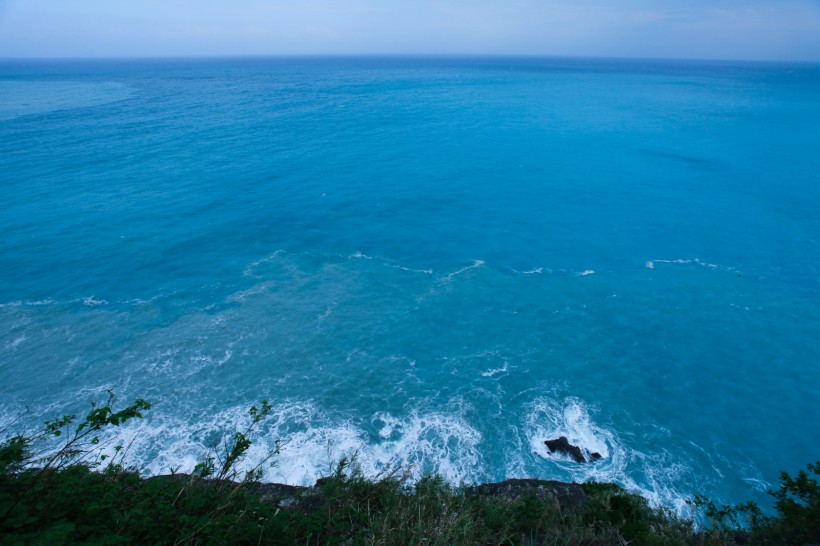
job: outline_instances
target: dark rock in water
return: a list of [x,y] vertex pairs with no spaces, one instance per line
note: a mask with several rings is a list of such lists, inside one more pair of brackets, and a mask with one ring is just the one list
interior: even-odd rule
[[533,494],[542,501],[554,501],[563,509],[576,509],[582,506],[588,498],[582,484],[530,479],[511,479],[503,482],[482,484],[468,489],[468,493],[483,496],[500,496],[512,499],[519,499],[528,494]]
[[586,459],[583,452],[580,447],[570,444],[567,438],[563,436],[555,440],[546,440],[545,442],[551,453],[560,453],[568,456],[578,463],[582,463],[594,461],[601,459],[602,457],[599,453],[595,452],[589,454],[589,460]]
[[583,455],[580,448],[577,446],[570,444],[566,437],[563,436],[555,440],[546,440],[545,442],[551,453],[558,453],[567,455],[576,462],[581,463],[587,462]]

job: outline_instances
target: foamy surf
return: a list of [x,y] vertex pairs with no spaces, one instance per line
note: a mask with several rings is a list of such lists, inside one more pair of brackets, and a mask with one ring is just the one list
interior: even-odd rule
[[476,260],[470,265],[462,268],[458,270],[447,275],[445,278],[446,281],[450,281],[457,276],[462,274],[470,270],[482,267],[486,263],[482,260]]
[[676,259],[672,260],[666,259],[655,259],[646,261],[644,265],[649,269],[655,269],[657,264],[688,265],[697,265],[709,269],[717,270],[718,269],[723,269],[729,271],[734,271],[735,268],[703,261],[697,258],[693,258],[691,259]]
[[[590,414],[589,408],[582,400],[571,397],[560,400],[542,397],[528,405],[525,423],[525,434],[532,453],[553,464],[559,472],[558,479],[566,479],[578,482],[592,481],[617,483],[629,491],[642,495],[654,506],[668,506],[681,516],[690,515],[690,508],[686,501],[690,497],[676,490],[674,485],[686,469],[679,464],[669,464],[664,453],[648,455],[633,449],[623,442],[616,432],[596,423]],[[550,452],[544,441],[565,436],[570,442],[588,453],[598,452],[603,459],[589,463],[576,463],[564,455]],[[643,476],[642,485],[634,478],[636,464]]]
[[[381,412],[373,415],[370,424],[378,430],[375,436],[349,419],[330,415],[309,402],[286,402],[274,406],[272,414],[251,436],[253,444],[245,459],[237,468],[241,473],[259,466],[266,480],[295,485],[312,485],[318,478],[328,475],[342,458],[353,459],[364,474],[373,477],[395,468],[407,470],[416,478],[425,473],[435,473],[454,484],[474,480],[482,464],[479,448],[482,435],[461,417],[441,412],[415,412],[400,417]],[[128,446],[127,460],[149,475],[191,471],[207,455],[214,445],[221,446],[232,432],[245,429],[250,423],[246,406],[236,406],[190,422],[168,415],[156,414],[103,437],[104,452],[111,456],[115,445]]]
[[499,374],[505,373],[509,370],[509,366],[507,362],[505,362],[503,367],[491,369],[481,372],[481,377],[491,378]]
[[364,259],[369,260],[373,259],[372,257],[357,251],[349,256],[349,258],[354,259]]

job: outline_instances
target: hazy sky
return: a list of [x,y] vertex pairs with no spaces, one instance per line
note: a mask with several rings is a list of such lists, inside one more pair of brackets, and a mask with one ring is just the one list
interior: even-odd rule
[[72,57],[385,53],[470,53],[685,58],[820,60],[820,0],[336,0],[0,0],[0,57]]

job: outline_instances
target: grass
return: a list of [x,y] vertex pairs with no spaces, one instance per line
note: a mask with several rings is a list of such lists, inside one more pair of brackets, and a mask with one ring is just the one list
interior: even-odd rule
[[[249,431],[271,411],[267,401],[250,409],[251,425],[244,431],[228,435],[222,451],[206,454],[193,473],[144,478],[124,463],[121,449],[114,449],[115,456],[106,459],[99,448],[99,431],[141,417],[151,406],[143,400],[114,412],[112,395],[104,406],[93,408],[81,422],[71,415],[50,421],[39,435],[10,437],[0,443],[0,544],[162,544],[457,545],[501,544],[534,545],[728,545],[748,541],[754,544],[809,544],[820,536],[817,481],[804,471],[794,478],[784,473],[781,488],[774,492],[778,516],[764,516],[754,504],[718,507],[703,497],[692,502],[709,519],[710,525],[702,530],[662,508],[651,508],[644,498],[628,493],[615,484],[585,484],[578,490],[580,501],[569,505],[543,493],[550,483],[533,481],[514,492],[488,493],[472,487],[454,487],[437,476],[425,476],[410,486],[406,476],[395,473],[367,479],[352,461],[343,459],[329,475],[310,488],[271,489],[259,484],[258,468],[239,476],[235,469],[250,445]],[[39,453],[35,446],[50,435],[63,442],[55,449]],[[820,464],[808,466],[816,476]]]

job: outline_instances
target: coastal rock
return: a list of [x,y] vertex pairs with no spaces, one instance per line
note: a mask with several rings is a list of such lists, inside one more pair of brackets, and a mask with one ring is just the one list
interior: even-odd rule
[[502,482],[482,484],[470,489],[471,493],[483,496],[500,496],[512,499],[518,499],[530,493],[534,493],[541,501],[554,501],[563,509],[577,509],[585,503],[587,498],[584,488],[581,484],[531,479],[511,479]]
[[272,502],[283,508],[291,508],[296,506],[308,488],[275,483],[262,483],[256,482],[249,484],[248,491],[257,496],[262,500],[268,502]]
[[568,439],[562,436],[554,440],[546,440],[545,443],[552,454],[553,453],[560,453],[568,456],[578,463],[583,463],[595,461],[601,459],[602,457],[598,452],[586,452],[590,455],[588,460],[584,455],[584,451],[579,447],[569,443]]
[[[225,480],[221,483],[227,486],[237,488],[245,486],[247,492],[258,497],[263,501],[273,503],[283,508],[292,508],[297,506],[305,495],[310,492],[310,488],[276,483],[268,483],[256,482],[248,483]],[[169,475],[159,475],[145,478],[144,482],[171,482],[183,486],[195,486],[206,487],[213,481],[189,474],[178,473]]]

